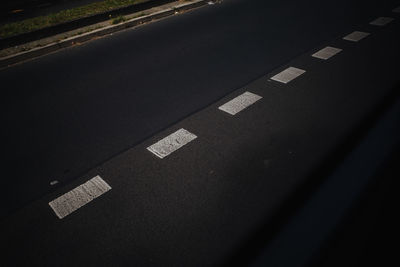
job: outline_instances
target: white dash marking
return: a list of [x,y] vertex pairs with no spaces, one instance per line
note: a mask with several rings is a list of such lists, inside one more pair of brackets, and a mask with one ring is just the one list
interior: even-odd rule
[[371,25],[380,26],[384,26],[393,21],[394,19],[395,18],[387,17],[380,17],[369,23]]
[[292,67],[290,67],[272,77],[271,79],[282,83],[286,84],[306,72],[307,71],[298,68]]
[[391,11],[395,12],[393,13],[400,13],[400,6],[397,7]]
[[328,46],[324,48],[313,54],[312,57],[318,58],[321,59],[326,60],[334,56],[340,52],[342,51],[342,49]]
[[147,149],[161,159],[167,156],[185,145],[190,142],[197,138],[197,136],[191,133],[184,129],[181,129],[177,131],[168,136],[154,144],[148,147],[147,148]]
[[48,203],[58,217],[61,219],[75,211],[111,189],[111,188],[100,176],[96,176],[85,183],[79,186],[59,197]]
[[369,35],[370,35],[370,33],[357,31],[355,31],[351,33],[344,37],[342,38],[345,40],[350,41],[357,42],[363,39]]
[[256,102],[262,98],[262,97],[257,95],[250,92],[246,92],[231,100],[218,108],[218,109],[226,112],[232,115],[234,115],[238,113]]

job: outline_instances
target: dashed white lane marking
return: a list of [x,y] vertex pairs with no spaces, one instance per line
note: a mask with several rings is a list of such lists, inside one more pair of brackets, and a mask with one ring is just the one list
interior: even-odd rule
[[342,51],[342,49],[328,46],[329,47],[326,47],[313,54],[312,57],[318,58],[321,59],[326,60],[332,57]]
[[257,95],[250,92],[246,92],[241,95],[236,97],[218,108],[218,109],[226,112],[232,115],[234,115],[253,104],[262,98],[262,97]]
[[391,10],[396,13],[400,13],[400,6],[396,7],[395,9]]
[[165,157],[197,138],[197,136],[191,133],[184,129],[181,129],[177,131],[168,136],[154,144],[148,147],[147,149],[161,159]]
[[292,67],[290,67],[272,77],[271,78],[271,79],[285,84],[300,76],[301,75],[307,71],[298,68]]
[[371,25],[380,26],[384,26],[389,23],[393,21],[394,19],[395,18],[387,17],[380,17],[369,23]]
[[58,217],[61,219],[75,211],[111,189],[111,188],[100,176],[96,176],[83,184],[48,203]]
[[357,31],[355,31],[351,33],[344,37],[342,38],[345,40],[350,41],[357,42],[363,39],[369,35],[370,35],[370,33]]

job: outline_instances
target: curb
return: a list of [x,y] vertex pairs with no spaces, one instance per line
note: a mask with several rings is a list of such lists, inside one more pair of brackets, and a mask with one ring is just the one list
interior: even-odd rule
[[209,0],[199,0],[189,3],[184,3],[171,8],[168,8],[164,10],[140,17],[129,20],[119,24],[109,26],[79,35],[68,38],[64,40],[46,45],[46,46],[34,48],[28,51],[19,53],[1,58],[0,59],[0,70],[14,64],[48,54],[64,48],[70,47],[76,44],[88,41],[96,37],[100,37],[112,33],[137,26],[148,22],[161,19],[175,14],[178,12],[185,11],[200,7],[208,4]]
[[47,27],[5,38],[4,39],[0,38],[0,49],[3,49],[44,38],[52,36],[56,34],[65,32],[77,29],[97,23],[109,20],[110,16],[114,16],[125,15],[146,10],[155,7],[173,2],[178,0],[148,0],[148,1],[123,7],[84,17],[70,21],[68,21]]

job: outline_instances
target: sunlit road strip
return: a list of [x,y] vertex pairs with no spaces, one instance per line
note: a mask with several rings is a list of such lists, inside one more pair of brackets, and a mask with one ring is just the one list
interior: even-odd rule
[[48,203],[58,217],[61,219],[75,211],[111,189],[111,188],[100,176],[96,176],[85,183],[81,185],[61,196]]
[[393,21],[394,19],[395,18],[387,17],[380,17],[378,18],[373,21],[369,23],[370,25],[379,26],[384,26]]
[[343,39],[348,41],[357,42],[367,37],[371,33],[356,31],[353,32],[349,34],[344,37],[343,38]]
[[271,76],[271,80],[277,81],[282,83],[286,84],[293,80],[301,75],[307,71],[298,68],[292,67],[290,67],[288,68],[272,77]]
[[235,98],[221,106],[218,109],[222,111],[226,112],[232,115],[234,115],[238,113],[256,102],[262,98],[262,97],[257,95],[250,92],[246,92],[241,95]]
[[313,54],[312,57],[318,58],[324,60],[326,60],[334,56],[340,52],[342,51],[342,49],[328,46],[329,47],[326,47]]
[[169,155],[183,146],[197,138],[197,136],[191,133],[184,129],[181,129],[168,136],[154,144],[148,147],[147,149],[161,159]]

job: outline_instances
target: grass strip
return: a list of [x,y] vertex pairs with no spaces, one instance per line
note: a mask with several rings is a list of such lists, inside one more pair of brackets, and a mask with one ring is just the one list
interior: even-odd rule
[[89,16],[105,12],[135,4],[151,1],[152,0],[104,0],[104,1],[93,3],[83,6],[65,10],[55,13],[43,16],[36,17],[16,22],[0,25],[0,38],[5,38],[33,31],[47,27],[70,21]]

